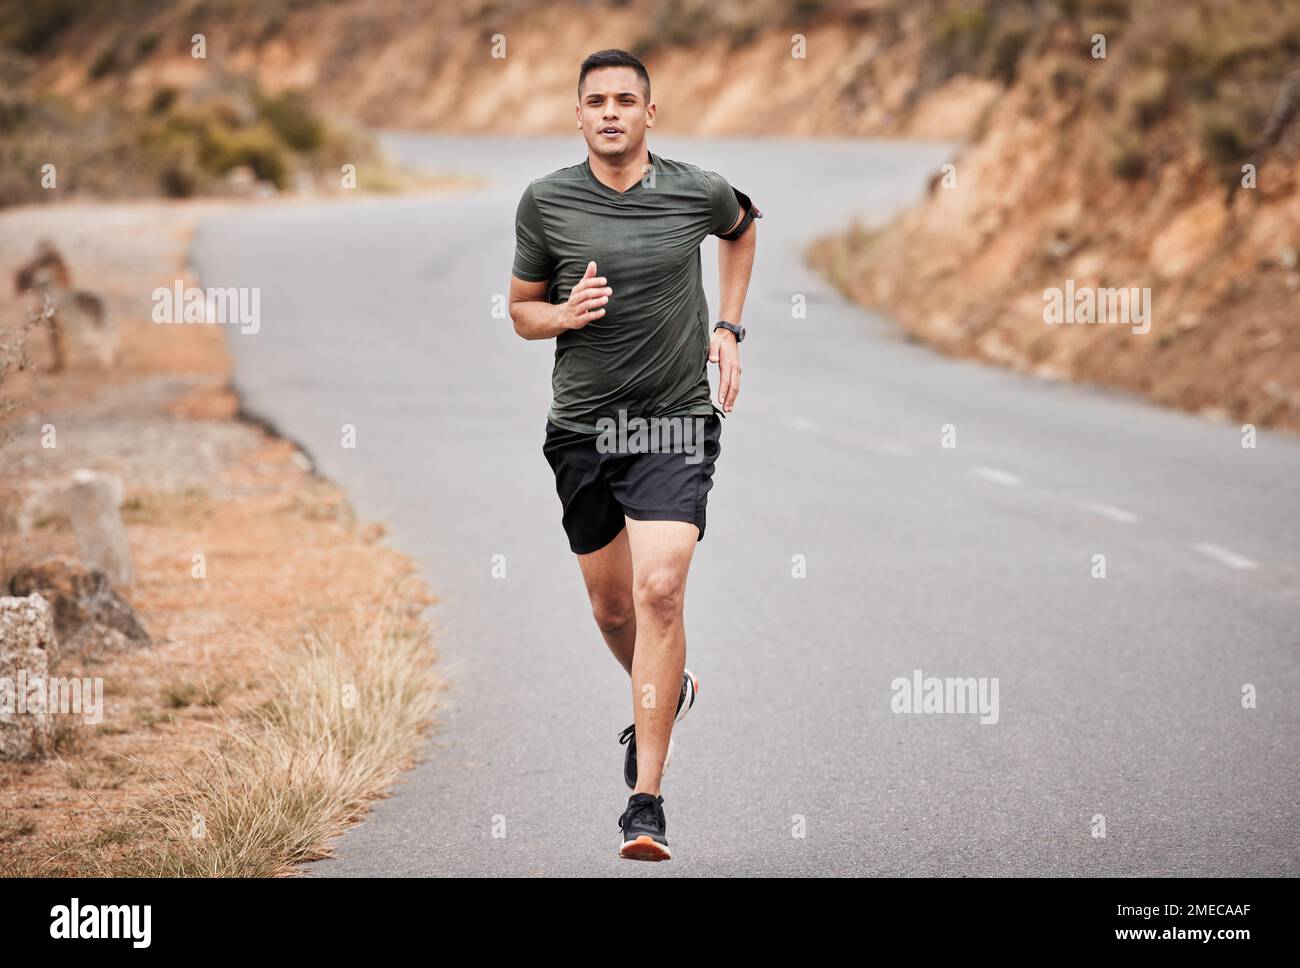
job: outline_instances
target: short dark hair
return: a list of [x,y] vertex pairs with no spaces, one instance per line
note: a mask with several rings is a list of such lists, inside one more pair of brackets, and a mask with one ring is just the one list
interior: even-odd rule
[[584,80],[589,71],[608,67],[631,67],[637,72],[643,84],[645,101],[650,102],[650,80],[647,70],[641,61],[631,53],[618,49],[606,49],[591,54],[582,62],[578,82],[578,93],[580,98]]

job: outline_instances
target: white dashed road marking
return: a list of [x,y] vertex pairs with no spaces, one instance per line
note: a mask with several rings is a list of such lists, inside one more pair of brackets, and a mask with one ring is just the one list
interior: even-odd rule
[[985,466],[971,467],[971,473],[987,480],[1007,486],[1019,486],[1023,483],[1021,478],[1008,472]]
[[1114,506],[1088,501],[1080,503],[1080,507],[1091,512],[1122,523],[1131,524],[1140,521],[1139,516],[1123,509]]
[[1228,549],[1209,543],[1199,543],[1192,546],[1197,550],[1209,557],[1218,561],[1223,564],[1235,569],[1254,569],[1259,567],[1257,563]]

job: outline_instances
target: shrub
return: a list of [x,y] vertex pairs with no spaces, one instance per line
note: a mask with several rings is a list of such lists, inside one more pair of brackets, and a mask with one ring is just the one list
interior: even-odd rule
[[163,86],[156,89],[151,95],[148,108],[149,113],[153,115],[167,114],[175,105],[179,96],[179,92],[175,87]]
[[1016,24],[999,30],[988,53],[985,69],[986,74],[1007,86],[1014,81],[1020,57],[1033,39],[1033,31],[1028,25]]
[[1145,130],[1149,129],[1168,113],[1171,103],[1171,93],[1168,75],[1164,70],[1152,69],[1145,73],[1130,87],[1124,102],[1124,112],[1126,117],[1139,128]]
[[1220,111],[1207,116],[1202,120],[1200,128],[1200,144],[1208,159],[1217,164],[1228,164],[1241,161],[1249,153],[1250,149],[1247,139],[1243,134],[1236,118]]
[[18,3],[7,5],[0,26],[0,40],[25,54],[32,55],[44,50],[53,42],[54,38],[75,20],[83,5],[80,0],[24,0]]
[[1077,91],[1082,90],[1085,84],[1086,77],[1082,70],[1073,64],[1063,63],[1053,69],[1050,76],[1050,82],[1053,93],[1058,98],[1063,98]]
[[198,173],[194,165],[183,159],[178,159],[164,163],[159,175],[159,184],[161,189],[166,196],[174,198],[186,198],[194,195],[198,184]]
[[257,98],[256,102],[259,113],[285,144],[296,151],[309,152],[317,150],[324,141],[324,126],[314,111],[308,97],[302,91],[286,90],[275,96]]
[[933,28],[935,40],[944,61],[945,75],[950,76],[958,73],[974,71],[980,62],[989,40],[991,32],[991,23],[988,13],[984,9],[958,4],[954,4],[945,9],[936,19]]
[[149,56],[156,48],[160,39],[158,33],[150,33],[139,38],[136,43],[134,53],[134,58],[137,63]]
[[98,80],[119,70],[121,66],[117,49],[113,46],[103,50],[90,67],[88,74],[91,79]]
[[259,125],[252,128],[236,131],[217,128],[209,131],[204,159],[206,167],[215,174],[223,175],[242,164],[250,167],[259,179],[270,182],[280,189],[285,187],[290,166],[284,146],[268,126]]

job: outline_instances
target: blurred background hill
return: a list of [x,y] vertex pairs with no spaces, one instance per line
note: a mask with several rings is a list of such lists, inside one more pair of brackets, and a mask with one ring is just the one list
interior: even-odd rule
[[[102,5],[63,0],[3,0],[1,4],[0,205],[71,193],[190,195],[263,187],[282,191],[334,182],[340,165],[355,160],[378,188],[389,179],[364,131],[378,127],[526,136],[571,131],[576,65],[591,50],[620,45],[643,57],[651,71],[662,131],[674,134],[809,137],[900,136],[961,142],[955,177],[891,227],[868,225],[824,243],[814,256],[851,296],[886,309],[915,335],[941,348],[1053,378],[1081,378],[1134,389],[1170,405],[1262,424],[1300,427],[1299,229],[1300,5],[1282,0],[1198,0],[1140,3],[1123,0],[602,0],[598,2],[354,0],[128,0]],[[1143,337],[1113,339],[1104,327],[1052,328],[1041,323],[1042,290],[1070,278],[1078,285],[1151,287],[1154,329]],[[59,193],[45,192],[29,173],[54,154],[65,160]],[[207,57],[193,57],[196,35],[202,35]]]
[[[1142,393],[1158,402],[1233,422],[1300,428],[1300,123],[1300,5],[1262,0],[1196,0],[1186,3],[1078,4],[1089,16],[1017,19],[1030,6],[1005,3],[965,7],[952,34],[973,63],[993,64],[1007,87],[982,115],[947,180],[936,177],[927,198],[888,227],[864,226],[820,244],[813,258],[850,296],[886,310],[917,337],[938,348],[1054,379],[1079,379]],[[1044,291],[1064,288],[1069,279],[1076,287],[1150,289],[1151,331],[1138,335],[1106,325],[1045,326]],[[1017,21],[1025,41],[998,53]],[[1093,56],[1098,34],[1106,40],[1105,58]]]

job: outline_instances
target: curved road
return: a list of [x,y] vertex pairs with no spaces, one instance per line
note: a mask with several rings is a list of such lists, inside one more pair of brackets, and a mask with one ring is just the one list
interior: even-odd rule
[[[283,207],[211,218],[201,228],[192,256],[206,286],[261,286],[261,332],[230,336],[246,406],[303,444],[364,515],[388,520],[394,542],[420,560],[442,603],[432,611],[448,690],[427,758],[338,845],[338,858],[306,867],[312,875],[754,874],[955,875],[1300,874],[1300,440],[1265,432],[1255,450],[1242,449],[1239,430],[1111,394],[942,358],[905,340],[894,326],[847,303],[801,262],[802,245],[858,215],[875,222],[916,196],[946,154],[944,146],[858,141],[651,141],[655,150],[722,172],[765,210],[749,299],[743,395],[724,428],[706,539],[698,548],[687,598],[688,663],[702,678],[699,704],[679,729],[664,794],[674,861],[657,865],[620,862],[617,819],[626,801],[617,734],[629,720],[629,684],[593,628],[541,447],[553,344],[524,342],[491,309],[509,284],[515,203],[527,179],[582,160],[585,148],[578,137],[538,141],[388,135],[388,150],[415,164],[487,175],[491,188],[464,196]],[[997,678],[998,716],[892,713],[892,681],[924,676]],[[710,306],[716,307],[716,242],[703,249]],[[356,449],[339,446],[344,423],[357,426]],[[807,297],[807,319],[791,318],[794,295]],[[1241,708],[1244,685],[1257,689],[1257,709]],[[940,446],[943,425],[955,426],[957,447]],[[505,555],[506,578],[492,577],[493,556]],[[1092,577],[1097,554],[1105,555],[1106,578]],[[1099,813],[1107,836],[1091,836]]]

